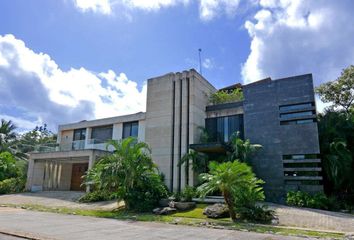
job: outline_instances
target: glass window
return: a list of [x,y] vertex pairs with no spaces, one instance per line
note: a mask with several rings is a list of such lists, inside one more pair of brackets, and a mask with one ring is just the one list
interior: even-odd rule
[[75,129],[74,131],[74,135],[73,140],[76,141],[81,140],[85,140],[86,130],[85,128],[81,129]]
[[104,126],[96,127],[92,128],[91,137],[91,139],[94,139],[94,142],[97,143],[104,143],[108,140],[110,140],[112,139],[113,129],[113,125],[108,125],[110,126]]
[[281,121],[280,124],[283,125],[289,125],[302,124],[306,124],[316,122],[316,119],[304,119],[302,120],[297,120],[285,121]]
[[296,110],[312,107],[313,105],[313,103],[301,103],[303,104],[299,104],[287,105],[281,106],[280,105],[279,110],[282,111]]
[[122,137],[123,139],[129,137],[138,137],[138,125],[139,127],[138,121],[134,121],[136,122],[131,122],[123,123],[123,135]]
[[240,132],[240,137],[243,138],[243,116],[244,115],[240,114],[239,115],[235,115],[222,117],[212,118],[207,118],[205,121],[206,130],[207,130],[209,136],[209,140],[212,142],[228,142],[233,133],[238,132]]
[[289,113],[285,114],[280,114],[280,118],[282,119],[286,119],[300,117],[312,116],[314,113],[311,111],[306,111],[304,112]]

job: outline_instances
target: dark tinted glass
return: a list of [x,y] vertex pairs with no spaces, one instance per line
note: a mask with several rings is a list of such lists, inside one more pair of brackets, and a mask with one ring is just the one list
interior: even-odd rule
[[312,116],[314,113],[311,111],[306,111],[304,112],[289,113],[287,114],[280,114],[281,119],[286,119],[298,117],[308,116]]
[[81,140],[85,140],[86,129],[75,129],[74,131],[74,135],[73,139],[74,141]]
[[103,143],[107,141],[108,140],[112,139],[113,130],[113,126],[111,124],[110,126],[96,127],[92,128],[91,139],[95,139],[97,143]]
[[134,137],[138,137],[138,125],[139,127],[138,121],[134,122],[131,122],[123,123],[123,134],[122,138],[126,138],[131,136]]
[[314,106],[313,105],[312,103],[302,103],[304,104],[299,104],[289,105],[281,106],[280,105],[279,110],[283,111],[296,110],[302,109],[310,107]]

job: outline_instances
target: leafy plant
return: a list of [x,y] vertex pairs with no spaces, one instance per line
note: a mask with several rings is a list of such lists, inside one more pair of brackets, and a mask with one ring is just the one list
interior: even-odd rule
[[118,197],[124,200],[126,208],[132,210],[140,210],[138,211],[148,210],[158,203],[159,199],[167,196],[167,188],[163,183],[157,169],[150,156],[150,150],[148,145],[143,142],[138,142],[136,138],[131,137],[118,141],[112,140],[108,142],[107,147],[111,146],[115,149],[113,153],[105,155],[97,162],[93,168],[89,170],[84,179],[85,184],[94,187],[98,190],[104,190],[112,192],[116,192]]
[[[200,174],[200,178],[205,182],[197,189],[200,196],[203,198],[208,194],[217,191],[221,192],[228,207],[230,212],[230,217],[234,222],[236,219],[236,207],[243,207],[248,197],[252,196],[251,202],[256,199],[264,199],[264,194],[262,188],[259,186],[264,182],[261,180],[256,178],[250,167],[246,163],[242,163],[236,160],[235,161],[222,163],[212,162],[208,165],[211,172]],[[256,191],[256,193],[249,193],[252,191]]]
[[98,190],[91,192],[87,193],[81,197],[80,197],[78,201],[81,202],[85,203],[103,201],[107,201],[117,199],[117,195],[118,194],[103,190]]
[[288,205],[293,206],[304,207],[320,209],[329,210],[337,210],[339,207],[337,203],[335,198],[330,198],[325,195],[325,194],[321,193],[317,193],[312,195],[306,192],[298,191],[291,191],[287,193],[287,197],[286,201]]
[[235,102],[243,100],[243,93],[241,89],[239,88],[235,88],[234,90],[228,91],[218,91],[210,95],[210,102],[214,104],[220,104],[224,103]]
[[241,207],[237,208],[237,212],[239,215],[241,219],[253,222],[266,223],[270,223],[273,218],[274,218],[275,212],[272,210],[267,209],[267,207],[263,206],[255,206],[251,207]]
[[0,181],[10,178],[14,178],[18,177],[19,173],[19,170],[16,165],[16,161],[13,155],[9,152],[4,152],[0,153]]
[[262,148],[262,145],[258,144],[251,144],[250,140],[248,139],[244,140],[240,138],[240,134],[239,132],[235,132],[230,138],[230,140],[228,144],[231,148],[231,150],[229,153],[228,158],[229,160],[238,159],[242,162],[246,162],[249,163],[250,159],[251,156],[256,152]]
[[2,181],[0,181],[0,194],[7,194],[11,193],[22,192],[25,186],[25,179],[21,178],[9,178]]
[[181,200],[187,202],[191,202],[192,200],[192,198],[196,197],[196,190],[195,188],[190,186],[187,186],[182,190],[181,195]]
[[207,155],[204,154],[190,149],[188,153],[187,153],[182,157],[180,163],[178,164],[182,165],[184,163],[188,162],[192,164],[192,169],[195,173],[200,174],[198,173],[206,172],[207,170],[208,163],[208,159]]

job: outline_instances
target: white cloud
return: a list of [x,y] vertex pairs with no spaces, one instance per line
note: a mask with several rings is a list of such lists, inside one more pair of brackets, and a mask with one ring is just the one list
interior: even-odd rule
[[213,59],[207,58],[205,58],[202,63],[203,68],[208,69],[213,69],[215,64],[214,63]]
[[353,43],[354,35],[354,30],[353,26],[354,18],[353,12],[354,6],[353,0],[336,1],[320,0],[316,1],[300,0],[296,1],[290,0],[259,0],[258,5],[259,9],[252,20],[246,21],[244,26],[248,31],[251,41],[251,51],[242,69],[242,75],[245,83],[256,81],[268,76],[275,78],[307,73],[313,73],[315,85],[326,81],[335,79],[340,74],[341,70],[354,62],[354,47]]
[[145,10],[150,11],[154,10],[158,10],[165,7],[169,7],[174,6],[180,4],[184,4],[184,5],[188,4],[190,0],[122,0],[121,3],[122,4],[130,8],[136,8]]
[[233,16],[236,12],[237,9],[239,5],[240,0],[200,0],[199,11],[201,20],[207,21],[211,20],[217,16],[221,14],[226,13],[227,16]]
[[124,8],[118,8],[121,14],[130,17],[132,16],[123,10],[131,9],[138,9],[146,11],[157,11],[162,8],[173,7],[179,5],[187,5],[192,2],[197,2],[199,6],[199,13],[200,19],[204,21],[208,21],[220,15],[225,14],[230,17],[234,16],[239,5],[240,0],[73,0],[77,8],[84,12],[91,11],[108,15],[112,13],[114,9],[114,6],[120,6]]
[[74,0],[76,7],[84,12],[91,10],[91,11],[103,14],[107,14],[107,15],[111,14],[111,4],[110,0]]
[[137,112],[140,111],[145,111],[146,93],[146,83],[140,91],[137,83],[128,79],[124,73],[117,74],[111,70],[100,73],[95,73],[84,68],[77,69],[73,68],[67,71],[63,71],[47,54],[41,53],[37,53],[26,47],[24,42],[11,35],[0,36],[0,59],[6,59],[0,63],[0,97],[0,106],[16,106],[16,111],[21,111],[29,114],[30,118],[40,119],[36,123],[48,123],[53,128],[56,124],[95,118],[107,117]]

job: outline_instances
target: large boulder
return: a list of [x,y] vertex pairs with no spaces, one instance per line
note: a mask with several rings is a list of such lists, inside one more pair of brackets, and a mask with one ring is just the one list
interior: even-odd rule
[[153,209],[153,213],[157,215],[166,215],[171,214],[177,212],[177,209],[175,208],[168,207],[164,207],[162,208],[157,208]]
[[206,207],[203,212],[204,216],[205,215],[209,218],[222,218],[229,217],[229,211],[228,207],[225,204],[217,203]]
[[193,209],[196,207],[196,203],[194,202],[177,202],[171,201],[173,202],[170,202],[169,206],[173,208],[175,208],[180,211],[184,211],[188,210]]

